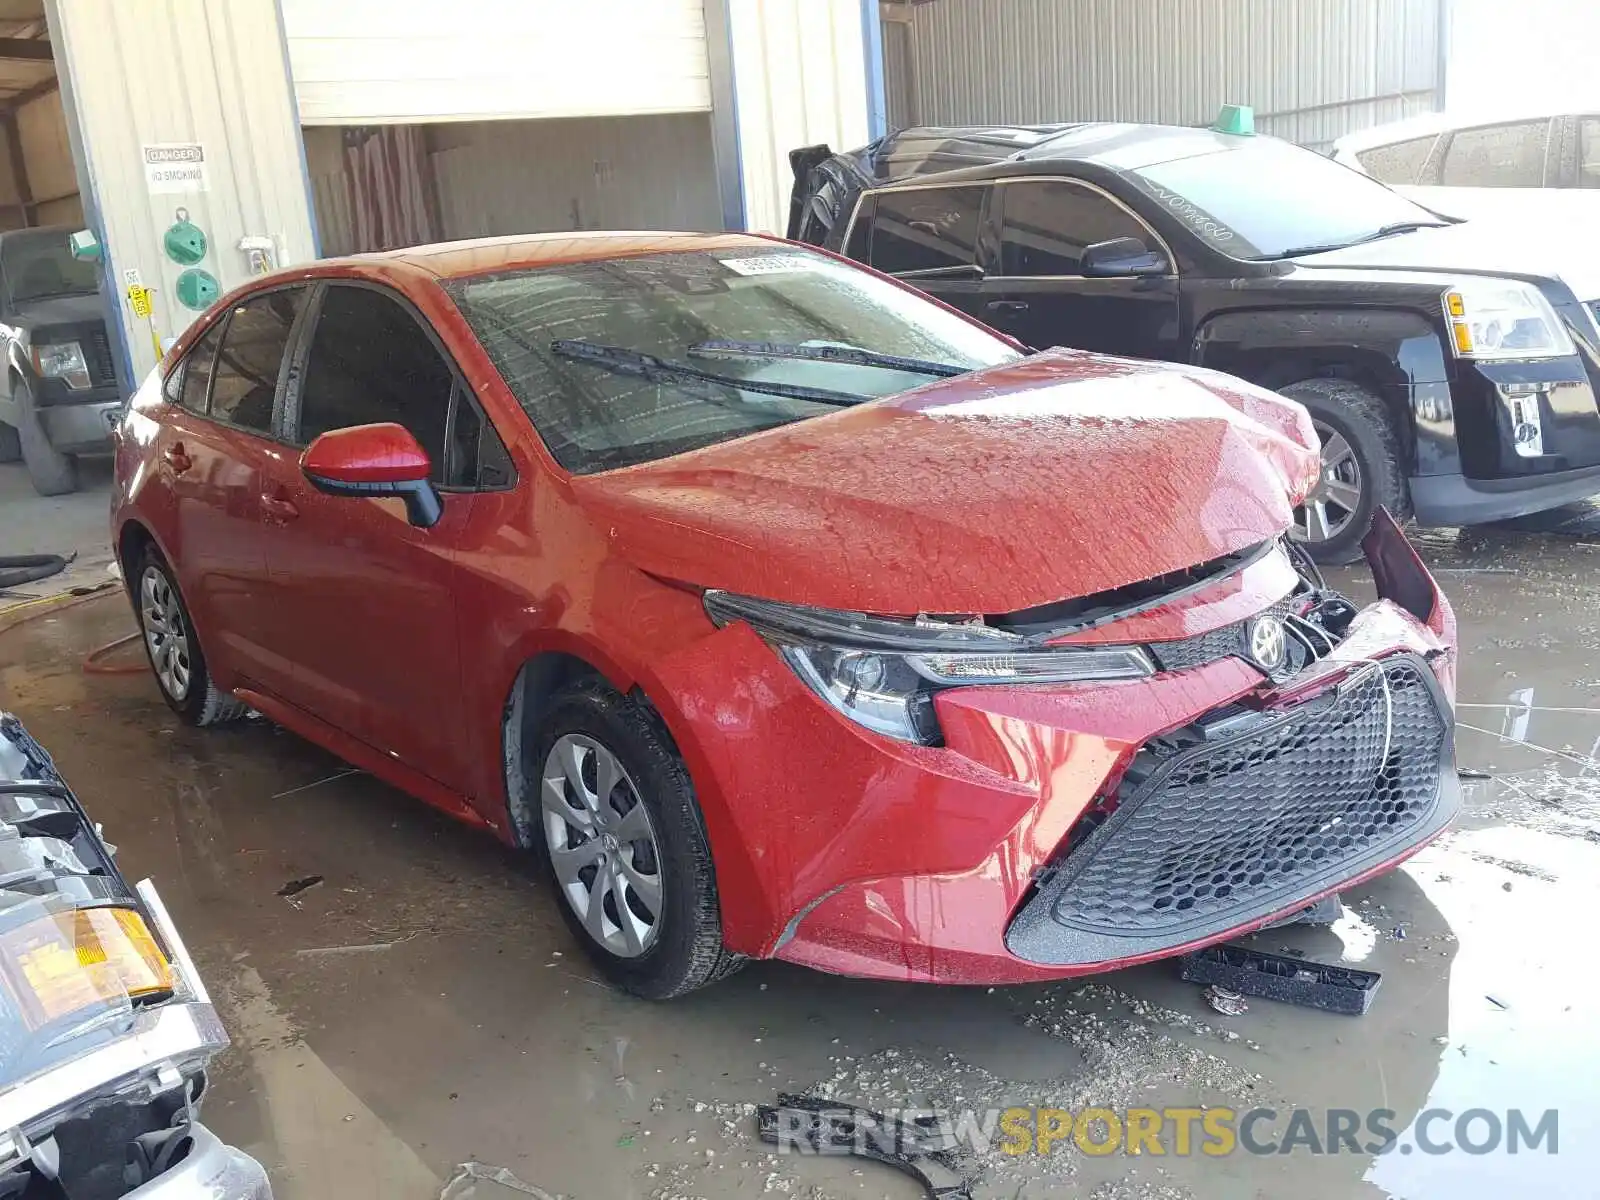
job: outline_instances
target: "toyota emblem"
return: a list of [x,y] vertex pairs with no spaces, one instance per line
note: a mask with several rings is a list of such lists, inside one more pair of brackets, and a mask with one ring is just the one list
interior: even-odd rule
[[1248,653],[1251,660],[1267,674],[1272,675],[1283,668],[1287,660],[1287,634],[1283,622],[1274,615],[1262,615],[1251,621],[1247,630]]

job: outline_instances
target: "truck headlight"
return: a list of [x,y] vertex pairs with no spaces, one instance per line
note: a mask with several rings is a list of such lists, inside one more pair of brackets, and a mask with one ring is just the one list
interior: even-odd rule
[[31,351],[35,368],[41,377],[63,379],[69,387],[79,391],[91,387],[91,379],[81,345],[77,342],[35,345]]
[[1510,360],[1553,357],[1574,354],[1576,349],[1569,332],[1544,295],[1532,285],[1508,280],[1479,279],[1460,282],[1444,294],[1443,303],[1454,349],[1459,358],[1482,360]]
[[933,708],[933,695],[943,688],[1135,679],[1155,674],[1155,663],[1143,648],[1123,646],[1048,647],[1026,637],[974,621],[920,618],[912,620],[791,605],[712,590],[703,597],[707,613],[718,627],[742,619],[765,639],[813,692],[847,718],[870,730],[902,741],[936,744],[940,736]]

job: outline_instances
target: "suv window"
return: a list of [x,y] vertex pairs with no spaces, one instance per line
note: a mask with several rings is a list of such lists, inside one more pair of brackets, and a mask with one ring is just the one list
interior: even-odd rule
[[1149,229],[1105,195],[1067,180],[1042,180],[1005,184],[1000,191],[1003,215],[1001,242],[1001,274],[1008,276],[1071,276],[1080,274],[1082,252],[1086,246],[1119,237],[1135,237],[1154,247]]
[[1440,182],[1445,186],[1542,188],[1550,124],[1545,118],[1540,120],[1496,125],[1458,131],[1452,137],[1444,157]]
[[1422,181],[1422,173],[1438,135],[1431,135],[1376,147],[1356,153],[1356,158],[1366,173],[1386,184],[1397,185],[1416,185]]
[[880,193],[877,197],[870,248],[870,265],[886,273],[897,274],[976,269],[976,241],[985,187],[980,185],[944,188],[918,188]]
[[204,414],[207,408],[207,395],[217,346],[224,322],[219,320],[197,341],[168,377],[165,393],[168,400],[193,413]]
[[237,306],[229,316],[214,366],[209,413],[215,419],[255,432],[270,433],[278,379],[288,338],[304,298],[304,288],[293,288],[266,293]]
[[[432,482],[447,487],[499,487],[511,482],[512,471],[503,444],[464,387],[458,387],[453,369],[414,317],[393,298],[370,288],[335,285],[328,288],[318,319],[299,401],[298,442],[303,446],[329,430],[390,421],[406,427],[430,457]],[[455,406],[455,429],[447,436]]]

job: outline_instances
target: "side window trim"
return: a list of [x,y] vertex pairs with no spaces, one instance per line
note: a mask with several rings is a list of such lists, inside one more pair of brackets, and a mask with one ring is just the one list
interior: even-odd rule
[[[324,279],[317,282],[302,311],[302,329],[293,335],[292,352],[285,355],[285,361],[293,366],[292,380],[282,388],[282,436],[287,445],[303,450],[305,443],[300,440],[300,399],[316,331],[327,295],[335,288],[352,288],[374,292],[396,304],[405,312],[421,335],[425,336],[450,373],[452,385],[446,420],[446,456],[450,456],[453,431],[459,397],[465,397],[473,406],[483,425],[505,446],[506,441],[492,421],[453,355],[429,322],[410,299],[392,287],[360,279]],[[507,449],[506,458],[510,468],[510,477],[504,485],[493,487],[456,487],[436,485],[441,492],[454,493],[509,491],[517,482],[516,466]],[[446,475],[452,463],[439,463],[441,475]]]
[[[503,450],[505,442],[471,389],[457,373],[452,388],[446,422],[445,461],[442,474],[448,479],[452,476],[457,465],[454,460],[458,445],[455,433],[458,414],[464,404],[473,409],[479,421],[479,450],[481,459],[482,440],[486,433],[498,440]],[[517,473],[508,451],[503,451],[511,475],[503,484],[489,486],[481,483],[469,486],[442,484],[435,485],[440,492],[450,494],[461,493],[500,492],[512,490],[517,481]]]
[[1005,192],[1009,187],[1045,184],[1063,184],[1085,190],[1109,201],[1145,231],[1151,246],[1160,248],[1167,258],[1170,269],[1165,278],[1177,278],[1179,274],[1177,258],[1168,242],[1151,224],[1123,200],[1098,185],[1074,176],[1060,175],[1034,175],[1023,177],[1012,177],[995,180],[989,201],[995,215],[995,271],[986,277],[990,281],[1047,280],[1084,280],[1090,277],[1080,275],[1008,275],[1001,273],[1000,241],[1003,237],[1005,213]]

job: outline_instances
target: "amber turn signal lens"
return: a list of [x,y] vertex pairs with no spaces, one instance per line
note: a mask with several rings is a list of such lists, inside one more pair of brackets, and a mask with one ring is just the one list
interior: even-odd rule
[[8,988],[19,1004],[24,1022],[35,1030],[79,1011],[118,1004],[123,996],[133,998],[173,991],[173,971],[139,913],[125,908],[95,908],[60,913],[0,934],[0,969]]

